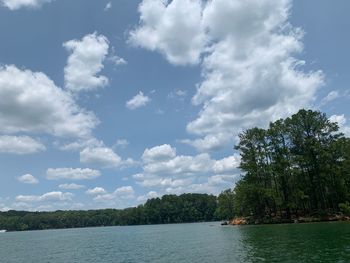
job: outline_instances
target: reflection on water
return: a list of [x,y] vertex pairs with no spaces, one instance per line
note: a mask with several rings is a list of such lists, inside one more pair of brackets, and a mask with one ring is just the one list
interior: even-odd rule
[[102,262],[120,263],[124,262],[177,263],[186,262],[197,263],[276,262],[350,262],[350,223],[330,223],[308,224],[222,227],[217,223],[167,225],[93,228],[7,233],[0,235],[0,262],[13,263],[56,263],[67,262],[71,263]]
[[254,226],[243,226],[237,228],[241,238],[241,247],[245,252],[244,262],[350,262],[350,224],[346,222],[342,223],[324,223],[302,224],[276,225]]

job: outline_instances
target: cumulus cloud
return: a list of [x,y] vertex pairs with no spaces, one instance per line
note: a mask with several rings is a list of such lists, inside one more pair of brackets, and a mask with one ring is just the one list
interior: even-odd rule
[[132,186],[124,186],[117,188],[114,192],[110,193],[99,194],[93,198],[93,200],[99,203],[104,203],[102,204],[109,205],[119,207],[126,207],[131,204],[133,204],[136,199],[135,194],[135,192]]
[[[225,181],[224,186],[231,187],[235,181],[232,179],[237,177],[237,168],[241,158],[237,155],[229,156],[219,160],[212,159],[209,154],[204,153],[193,156],[187,155],[177,155],[176,149],[166,144],[145,150],[142,156],[143,164],[141,173],[133,175],[134,180],[144,187],[155,187],[164,192],[167,188],[171,193],[171,189],[176,189],[183,192],[194,190],[204,192],[207,190],[212,193],[221,192],[223,185],[219,186],[211,176],[223,178],[221,182]],[[192,188],[192,185],[197,185],[197,190]]]
[[163,144],[165,145],[156,146],[152,148],[148,149],[149,148],[145,149],[145,150],[142,156],[143,161],[147,163],[153,162],[156,161],[168,160],[174,158],[176,155],[176,149],[172,147],[168,144]]
[[80,162],[83,163],[97,166],[105,168],[125,168],[137,165],[137,162],[130,158],[124,160],[116,153],[110,148],[103,146],[99,147],[90,147],[83,149],[80,153]]
[[82,169],[84,168],[59,168],[53,169],[55,168],[49,168],[46,173],[46,178],[50,180],[59,180],[63,179],[74,180],[89,180],[97,178],[97,177],[101,176],[101,174],[98,170],[94,170],[89,168]]
[[147,96],[143,94],[144,93],[140,91],[140,92],[131,99],[130,100],[126,102],[126,107],[131,110],[133,110],[146,105],[149,101],[150,103],[150,98]]
[[27,136],[5,136],[7,135],[1,136],[0,134],[0,153],[22,154],[30,154],[39,152],[47,150],[46,149],[46,147],[41,143]]
[[222,145],[228,145],[230,141],[231,139],[232,141],[232,134],[226,133],[219,133],[217,134],[210,134],[205,136],[205,137],[192,140],[186,139],[180,140],[181,143],[187,144],[192,146],[198,150],[198,151],[203,152],[214,151],[219,149],[222,148]]
[[61,184],[58,186],[60,189],[69,190],[76,190],[81,189],[86,187],[83,185],[72,183],[64,183],[66,184]]
[[39,180],[32,175],[30,174],[24,174],[24,175],[17,177],[17,180],[22,183],[29,184],[38,184],[39,182]]
[[86,194],[93,195],[102,195],[107,193],[105,189],[101,187],[96,187],[92,189],[88,189],[86,192]]
[[174,64],[195,64],[199,62],[200,54],[203,47],[206,42],[205,34],[201,26],[202,2],[198,0],[175,0],[171,1],[155,0],[145,0],[139,5],[140,19],[140,24],[135,30],[131,31],[129,41],[133,44],[153,51],[157,51],[166,56],[167,60]]
[[23,203],[30,202],[35,202],[54,201],[69,201],[72,199],[73,195],[74,194],[67,192],[68,193],[59,192],[61,191],[57,191],[53,192],[49,192],[42,195],[19,195],[16,197],[16,201],[21,202],[25,202]]
[[42,6],[43,4],[51,2],[53,0],[1,0],[0,3],[2,3],[2,5],[10,9],[11,10],[15,10],[19,9],[23,7],[34,8],[38,8]]
[[40,72],[33,72],[29,70],[18,69],[15,65],[0,67],[0,132],[8,134],[22,132],[26,132],[47,133],[56,136],[65,136],[82,137],[90,135],[92,129],[97,125],[98,121],[94,114],[81,109],[76,103],[70,94],[59,88],[44,74]]
[[121,165],[122,164],[122,160],[120,156],[115,153],[112,149],[105,147],[97,147],[95,148],[86,148],[80,152],[80,161],[83,163],[96,165],[104,167],[117,167]]
[[229,156],[220,160],[215,161],[214,165],[213,166],[213,171],[217,174],[228,172],[231,172],[238,167],[239,167],[241,159],[239,155],[237,154],[233,154],[235,155]]
[[[233,138],[240,130],[257,125],[266,125],[271,121],[294,113],[301,108],[311,105],[315,98],[316,91],[324,83],[322,71],[304,72],[302,66],[306,63],[295,57],[303,51],[303,30],[293,27],[288,21],[292,4],[291,0],[257,0],[235,1],[218,0],[206,1],[174,0],[170,2],[159,0],[143,0],[139,7],[140,17],[140,25],[131,33],[130,40],[145,48],[161,52],[171,64],[186,64],[178,62],[198,62],[198,58],[202,56],[201,68],[202,72],[202,81],[198,84],[196,93],[192,99],[193,104],[202,107],[197,117],[187,125],[187,132],[203,138],[192,141],[185,141],[202,151],[210,150],[209,144],[215,149],[225,146],[228,138]],[[184,56],[189,60],[179,60],[188,50],[192,50],[194,46],[196,51],[195,60],[188,55]],[[191,11],[195,14],[189,19],[184,19],[177,13],[184,14]],[[202,45],[193,45],[198,35]],[[186,33],[188,28],[195,28],[187,37]],[[215,138],[220,133],[220,138]],[[185,23],[187,27],[181,27]],[[209,145],[205,147],[200,145]]]
[[104,35],[99,35],[96,33],[86,35],[80,40],[75,39],[64,43],[63,45],[70,54],[64,71],[65,85],[67,89],[73,92],[88,91],[97,89],[106,86],[108,83],[108,78],[102,75],[98,75],[104,67],[103,63],[108,53],[109,45],[108,39]]

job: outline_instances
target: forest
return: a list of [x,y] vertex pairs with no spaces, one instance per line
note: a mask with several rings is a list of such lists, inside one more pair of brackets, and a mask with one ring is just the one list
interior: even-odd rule
[[218,220],[220,216],[217,210],[217,197],[212,195],[204,194],[183,194],[179,196],[173,195],[165,195],[161,198],[156,198],[150,199],[143,205],[136,207],[123,209],[119,210],[115,209],[109,209],[82,211],[66,211],[44,212],[36,212],[16,211],[0,212],[0,229],[5,229],[9,231],[39,230],[50,229],[74,228],[83,227],[110,226],[135,225],[174,223],[183,223],[198,222]]
[[271,123],[267,129],[255,128],[248,129],[239,135],[239,142],[234,149],[240,152],[241,158],[240,168],[242,172],[241,178],[234,188],[225,192],[226,199],[232,200],[227,203],[226,217],[242,216],[263,222],[317,215],[322,216],[350,213],[350,139],[345,137],[339,130],[338,124],[330,121],[324,113],[310,110],[301,110],[287,119],[281,119]]

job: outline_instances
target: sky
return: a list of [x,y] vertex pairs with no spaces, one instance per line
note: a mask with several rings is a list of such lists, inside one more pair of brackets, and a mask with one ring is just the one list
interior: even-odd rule
[[123,208],[144,203],[148,199],[166,194],[197,193],[219,194],[223,190],[234,186],[242,172],[238,169],[240,157],[234,150],[239,132],[252,127],[267,127],[270,121],[286,117],[304,108],[323,111],[333,121],[337,121],[342,132],[350,136],[350,78],[348,62],[350,58],[349,16],[350,2],[346,0],[331,1],[253,0],[113,0],[0,0],[0,211],[12,209],[38,211],[65,209]]

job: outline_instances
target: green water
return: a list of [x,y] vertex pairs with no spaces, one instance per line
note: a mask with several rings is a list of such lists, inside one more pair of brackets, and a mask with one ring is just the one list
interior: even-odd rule
[[320,223],[308,224],[222,227],[217,223],[141,226],[56,230],[25,232],[17,232],[0,234],[0,262],[7,263],[60,263],[111,262],[115,263],[122,262],[171,262],[175,263],[184,262],[218,263],[251,262],[350,262],[350,223],[342,222],[334,223]]

